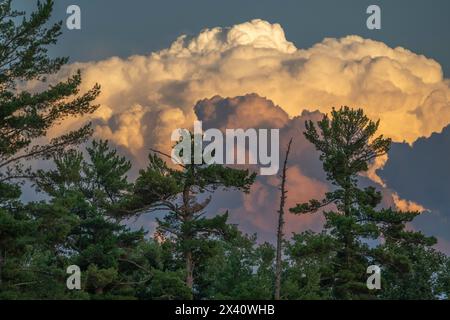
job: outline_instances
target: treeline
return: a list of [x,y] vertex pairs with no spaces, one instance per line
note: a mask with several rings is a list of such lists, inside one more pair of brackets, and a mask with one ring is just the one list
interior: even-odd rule
[[[390,140],[376,134],[379,123],[367,119],[362,110],[345,107],[334,111],[317,123],[308,122],[304,134],[319,152],[328,179],[335,187],[321,199],[299,204],[287,212],[280,205],[280,226],[274,226],[274,234],[283,235],[283,214],[324,214],[326,223],[322,232],[301,232],[275,246],[268,243],[258,243],[255,235],[246,235],[228,221],[228,212],[213,215],[207,208],[217,189],[248,192],[256,177],[252,172],[216,165],[181,165],[176,168],[167,165],[165,156],[157,152],[150,152],[147,165],[133,182],[127,178],[132,164],[103,141],[87,142],[92,132],[90,124],[49,141],[45,139],[49,130],[68,117],[83,116],[96,110],[95,100],[100,91],[99,85],[84,93],[79,92],[80,74],[39,92],[27,92],[17,88],[22,83],[33,79],[45,83],[45,76],[56,72],[67,62],[66,58],[51,59],[47,54],[47,46],[55,43],[61,29],[61,23],[45,28],[53,7],[53,1],[45,1],[29,16],[11,10],[11,1],[0,1],[0,299],[337,299],[440,299],[450,297],[450,259],[434,249],[436,239],[405,228],[419,212],[402,212],[380,206],[383,195],[372,187],[360,188],[358,178],[375,158],[389,152]],[[160,212],[155,235],[149,235],[143,230],[131,230],[124,222],[139,215]],[[23,181],[31,181],[36,189],[45,195],[45,200],[27,203],[20,200]],[[66,267],[77,265],[81,271],[81,290],[68,290]],[[381,268],[381,290],[369,290],[366,284],[370,264]],[[28,164],[33,160],[45,160],[51,163],[49,170],[35,170]],[[80,143],[86,143],[86,150],[80,151]],[[290,178],[287,169],[283,180]]]

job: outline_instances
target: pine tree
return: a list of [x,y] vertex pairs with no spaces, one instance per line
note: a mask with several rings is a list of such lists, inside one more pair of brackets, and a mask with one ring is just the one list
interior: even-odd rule
[[[30,208],[42,227],[50,229],[44,234],[49,234],[55,241],[55,254],[69,257],[67,263],[78,265],[85,275],[84,288],[95,298],[112,297],[116,295],[134,296],[135,292],[124,291],[129,275],[121,271],[137,267],[135,262],[129,258],[143,241],[145,233],[142,229],[137,231],[132,231],[122,223],[121,219],[113,215],[125,195],[130,192],[131,185],[127,180],[127,173],[131,166],[130,162],[109,148],[106,141],[94,142],[87,149],[89,160],[84,160],[81,152],[72,150],[55,158],[56,169],[47,171],[39,171],[36,178],[37,186],[52,198],[49,203],[39,203]],[[57,207],[63,213],[60,220],[54,212]],[[59,233],[57,228],[65,228],[61,237],[54,238]]]
[[336,248],[335,239],[324,230],[318,234],[311,231],[306,231],[300,234],[294,234],[291,240],[286,242],[286,248],[285,252],[288,263],[282,284],[283,292],[283,297],[290,300],[316,300],[329,299],[333,298],[332,291],[332,287],[334,276],[334,267],[330,262],[334,260],[335,248]]
[[377,247],[373,253],[373,263],[382,266],[382,274],[383,290],[380,291],[379,297],[383,299],[437,299],[445,297],[447,293],[441,285],[444,280],[448,278],[448,270],[446,264],[449,258],[432,247],[438,242],[435,237],[428,237],[420,232],[416,231],[407,230],[406,224],[410,222],[421,213],[417,212],[405,212],[397,211],[390,209],[384,209],[373,215],[373,220],[378,222],[381,234],[384,240],[383,244]]
[[95,111],[98,106],[90,104],[100,92],[98,84],[85,94],[79,94],[79,86],[81,82],[80,71],[64,82],[49,85],[47,89],[34,93],[23,90],[19,84],[33,80],[45,83],[48,76],[57,72],[69,60],[65,58],[50,59],[47,54],[48,46],[55,43],[61,32],[61,21],[48,28],[45,26],[50,17],[53,6],[53,1],[47,0],[44,4],[38,3],[37,11],[31,13],[29,18],[25,18],[25,13],[12,10],[10,0],[0,3],[0,147],[0,166],[2,170],[1,183],[22,177],[25,173],[20,161],[41,158],[48,158],[60,152],[67,147],[84,141],[92,132],[89,124],[73,131],[51,139],[49,143],[37,144],[38,138],[45,137],[49,129],[56,125],[65,118],[79,116]]
[[[48,46],[54,44],[61,33],[61,22],[46,28],[53,6],[53,1],[48,0],[43,3],[38,3],[37,10],[27,17],[24,12],[19,12],[12,9],[11,0],[5,0],[0,2],[0,206],[2,210],[0,221],[0,278],[1,286],[3,274],[3,265],[8,264],[6,257],[12,258],[10,245],[6,247],[13,230],[20,230],[27,224],[33,224],[26,215],[17,210],[17,200],[20,195],[20,189],[17,184],[17,180],[34,176],[31,168],[24,162],[34,159],[47,159],[67,148],[84,141],[91,133],[90,125],[86,124],[77,130],[68,132],[44,142],[48,131],[66,118],[78,116],[93,112],[98,107],[91,104],[99,93],[99,85],[95,86],[85,94],[80,94],[78,88],[82,79],[79,72],[66,81],[47,86],[47,89],[31,93],[25,90],[27,81],[37,81],[44,87],[48,76],[57,72],[69,60],[65,58],[50,59],[47,54]],[[15,209],[11,208],[11,203],[15,203]],[[14,247],[22,242],[17,240]],[[22,237],[18,234],[17,239]]]
[[372,213],[381,200],[381,195],[372,187],[362,189],[358,188],[358,174],[368,170],[369,162],[379,156],[386,154],[389,149],[390,141],[382,136],[374,137],[380,122],[372,122],[363,113],[361,109],[355,110],[345,107],[337,110],[333,109],[331,119],[326,115],[317,125],[320,131],[318,132],[315,125],[312,121],[306,122],[305,137],[313,144],[320,153],[320,158],[328,178],[337,189],[326,194],[326,198],[322,201],[312,200],[308,203],[298,205],[290,210],[295,213],[302,213],[315,212],[320,208],[329,204],[334,204],[337,210],[325,212],[326,222],[325,226],[337,240],[335,249],[336,255],[333,260],[335,271],[332,287],[334,296],[339,299],[359,298],[369,294],[365,284],[365,272],[368,265],[366,257],[370,248],[360,240],[377,238],[379,234],[377,227],[371,220]]
[[273,246],[267,243],[263,243],[258,246],[256,235],[246,235],[239,231],[235,228],[235,233],[225,240],[216,242],[217,247],[215,253],[206,258],[201,265],[197,267],[200,271],[196,280],[199,299],[217,299],[221,300],[234,299],[262,299],[267,300],[272,299],[274,286],[274,270],[275,250]]
[[176,245],[176,251],[184,261],[184,267],[186,274],[186,286],[193,290],[194,282],[195,266],[210,249],[210,241],[228,236],[229,228],[227,224],[228,212],[208,218],[205,210],[211,200],[211,194],[218,189],[235,189],[248,192],[256,174],[251,174],[246,170],[238,170],[215,164],[211,165],[199,164],[181,164],[181,170],[169,168],[165,162],[155,154],[150,154],[148,167],[141,171],[135,185],[135,195],[132,205],[140,212],[148,212],[163,211],[166,215],[161,219],[157,219],[158,225],[158,232],[165,241],[173,241]]
[[[298,259],[305,257],[307,262],[315,252],[320,252],[319,256],[327,258],[314,266],[315,272],[319,272],[318,284],[327,292],[330,288],[330,296],[337,299],[354,299],[383,297],[398,298],[408,296],[405,284],[409,283],[410,289],[416,292],[408,297],[429,299],[436,296],[432,279],[441,269],[439,255],[430,247],[437,242],[434,238],[425,236],[419,232],[406,230],[406,224],[414,219],[420,212],[404,212],[386,208],[378,208],[382,199],[381,193],[371,186],[362,189],[358,186],[359,175],[367,171],[369,165],[374,159],[387,153],[392,141],[376,134],[380,121],[374,122],[367,118],[361,109],[354,110],[347,107],[343,107],[338,110],[333,109],[331,119],[326,115],[316,125],[311,121],[306,123],[305,137],[313,144],[320,153],[320,157],[328,179],[334,187],[333,191],[328,192],[323,201],[313,200],[290,209],[294,213],[300,214],[317,212],[322,207],[333,205],[335,209],[324,212],[326,220],[324,233],[317,235],[305,233],[294,238],[295,246],[290,248],[293,255]],[[385,292],[369,291],[366,285],[367,275],[367,266],[378,264],[389,283]],[[380,242],[381,238],[385,241],[377,246],[369,246],[367,240]],[[425,265],[426,258],[430,263],[428,271],[421,270]],[[418,283],[416,274],[421,274],[422,286]]]

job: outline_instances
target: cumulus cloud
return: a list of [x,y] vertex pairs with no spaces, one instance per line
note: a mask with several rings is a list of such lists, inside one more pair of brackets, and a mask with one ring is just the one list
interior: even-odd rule
[[[299,136],[305,118],[319,118],[321,113],[327,113],[334,106],[346,105],[363,108],[370,118],[381,120],[381,132],[395,141],[412,143],[420,137],[441,131],[450,121],[450,81],[444,78],[442,69],[438,62],[400,47],[392,48],[381,42],[352,35],[338,39],[327,38],[308,49],[298,48],[286,39],[282,26],[261,20],[253,20],[230,27],[206,29],[191,38],[183,34],[168,48],[148,55],[134,56],[124,59],[113,57],[102,61],[70,64],[49,81],[65,78],[77,69],[81,69],[83,76],[82,90],[87,90],[96,82],[102,84],[102,92],[98,99],[101,108],[91,116],[96,128],[95,136],[109,139],[117,146],[128,150],[138,164],[145,162],[148,147],[155,147],[167,152],[172,145],[169,134],[176,128],[190,128],[195,119],[201,118],[215,126],[264,126],[283,127],[281,146],[285,145],[289,136]],[[320,165],[310,144],[297,141],[292,157],[302,165],[292,169],[292,179],[307,188],[291,187],[299,199],[317,196],[327,188]],[[274,197],[273,180],[258,181],[259,191],[250,196],[255,203],[260,199]],[[385,184],[376,172],[387,162],[385,157],[376,162],[367,175],[376,183]],[[204,101],[194,110],[193,106],[200,100],[217,96],[238,98],[225,100],[218,97]],[[79,125],[78,120],[69,120],[61,126],[64,129]],[[234,111],[224,114],[218,107],[221,103]],[[39,82],[28,83],[28,89],[39,90]],[[253,92],[268,100],[255,96],[239,97]],[[398,198],[396,203],[412,206]]]
[[[285,230],[286,234],[308,229],[319,230],[323,223],[323,217],[319,215],[293,215],[288,213],[288,208],[292,207],[299,202],[305,202],[313,198],[321,199],[330,188],[322,169],[318,154],[313,145],[306,140],[302,133],[305,129],[305,121],[310,120],[318,121],[323,115],[319,112],[304,112],[299,116],[290,119],[288,115],[281,107],[276,105],[270,100],[254,94],[229,98],[223,98],[219,96],[199,101],[194,108],[197,118],[203,122],[203,129],[217,128],[223,132],[228,128],[240,128],[244,129],[252,128],[259,129],[266,128],[271,129],[275,128],[280,130],[280,139],[279,158],[283,159],[289,139],[294,138],[289,159],[289,164],[287,185],[288,193],[286,204],[286,226]],[[258,232],[261,239],[272,240],[277,220],[277,212],[279,208],[279,179],[277,174],[270,176],[259,176],[247,195],[238,195],[232,200],[235,204],[231,211],[233,221],[237,222],[248,232]],[[249,166],[250,169],[256,170],[256,166]]]
[[[95,136],[96,136],[113,141],[117,144],[127,148],[130,152],[134,154],[144,147],[144,138],[141,134],[145,129],[146,125],[143,123],[142,118],[145,113],[144,108],[139,105],[134,105],[128,110],[122,113],[115,114],[109,119],[110,125],[98,125],[95,132]],[[115,130],[111,128],[115,126]]]
[[[228,128],[280,128],[280,141],[279,158],[284,160],[284,155],[289,139],[294,138],[289,159],[287,186],[288,194],[286,205],[286,209],[293,207],[298,203],[306,202],[312,199],[322,199],[332,187],[326,179],[318,153],[313,145],[304,137],[305,121],[317,121],[324,116],[319,111],[311,112],[305,111],[300,115],[290,119],[285,111],[271,101],[255,94],[228,98],[223,98],[219,96],[199,101],[194,108],[197,118],[202,121],[204,130],[211,128],[217,128],[224,132]],[[272,240],[277,223],[277,212],[279,208],[279,188],[280,180],[278,176],[259,176],[247,196],[235,195],[233,200],[228,200],[225,204],[235,203],[231,211],[233,219],[247,231],[257,232],[263,240]],[[378,184],[378,188],[383,191],[383,206],[396,208],[403,211],[417,211],[422,212],[427,209],[413,201],[403,199],[395,192],[388,188],[382,179],[371,169],[384,166],[389,158],[381,157],[365,175],[368,179],[361,177],[363,185]],[[308,229],[319,230],[323,224],[323,215],[295,215],[286,213],[286,235]],[[247,166],[251,169],[256,170],[256,166]]]
[[[370,118],[381,118],[381,131],[396,141],[412,143],[419,137],[440,131],[450,120],[450,100],[449,79],[444,79],[441,66],[435,61],[400,47],[390,48],[384,43],[355,36],[349,36],[339,39],[327,38],[308,49],[300,49],[286,39],[282,26],[261,20],[254,20],[231,27],[206,29],[194,37],[180,36],[169,48],[143,56],[132,56],[126,59],[114,57],[103,61],[84,63],[75,63],[65,68],[57,77],[63,78],[80,67],[84,76],[83,89],[89,89],[96,81],[102,85],[102,93],[98,100],[102,107],[93,117],[99,122],[99,133],[121,145],[138,147],[151,144],[161,148],[170,145],[170,132],[178,126],[191,126],[195,118],[192,107],[199,100],[217,95],[233,97],[253,93],[269,98],[286,111],[290,117],[299,115],[302,110],[318,110],[324,113],[329,112],[332,106],[347,105],[364,108]],[[141,118],[132,132],[128,132],[131,124],[123,119],[128,114]],[[135,145],[136,139],[146,142]],[[139,113],[132,110],[139,105]],[[104,126],[110,126],[110,131]]]

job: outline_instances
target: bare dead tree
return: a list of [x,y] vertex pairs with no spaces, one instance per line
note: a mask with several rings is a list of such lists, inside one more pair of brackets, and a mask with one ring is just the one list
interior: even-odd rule
[[278,211],[279,217],[278,221],[277,240],[276,263],[275,296],[275,300],[280,300],[281,288],[282,259],[282,244],[283,238],[284,216],[284,209],[287,196],[286,183],[287,175],[286,177],[287,168],[287,164],[292,142],[293,138],[291,138],[288,144],[286,152],[281,176],[280,192],[280,206]]

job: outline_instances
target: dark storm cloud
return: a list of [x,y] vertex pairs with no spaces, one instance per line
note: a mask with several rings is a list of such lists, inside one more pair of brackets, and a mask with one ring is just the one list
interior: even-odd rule
[[445,241],[450,242],[450,209],[449,205],[450,193],[450,126],[446,126],[441,133],[434,133],[428,138],[420,138],[411,146],[405,143],[394,143],[389,154],[389,158],[383,170],[380,171],[380,175],[390,187],[397,191],[400,196],[406,198],[415,200],[431,211],[420,216],[415,220],[413,224],[417,229],[421,230],[430,235],[434,235],[441,238]]

